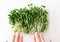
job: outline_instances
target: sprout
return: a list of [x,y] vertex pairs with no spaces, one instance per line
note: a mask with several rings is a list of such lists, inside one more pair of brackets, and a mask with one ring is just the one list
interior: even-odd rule
[[[9,22],[12,26],[15,32],[19,31],[24,33],[31,34],[37,32],[43,32],[47,29],[48,25],[48,21],[47,17],[48,13],[45,9],[45,6],[42,5],[41,7],[37,7],[37,6],[32,7],[32,4],[28,5],[29,9],[28,10],[25,6],[25,8],[15,9],[10,12],[8,16],[9,18]],[[43,8],[42,9],[42,7],[43,7]]]

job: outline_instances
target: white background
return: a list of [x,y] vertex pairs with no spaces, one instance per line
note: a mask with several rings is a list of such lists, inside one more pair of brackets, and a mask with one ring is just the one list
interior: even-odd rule
[[[35,6],[45,5],[49,13],[49,29],[44,33],[43,34],[45,38],[46,42],[48,42],[49,38],[50,40],[51,38],[52,42],[60,42],[60,0],[0,0],[0,42],[5,42],[7,40],[10,42],[11,42],[12,34],[13,36],[13,31],[11,29],[10,24],[9,26],[8,16],[7,16],[10,11],[15,8],[19,8],[24,7],[26,6],[26,8],[29,3],[33,3],[34,7]],[[24,35],[24,42],[31,42],[32,38],[31,40],[32,35]]]

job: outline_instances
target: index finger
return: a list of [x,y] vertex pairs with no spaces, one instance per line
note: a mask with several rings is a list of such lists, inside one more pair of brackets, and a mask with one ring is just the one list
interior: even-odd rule
[[15,42],[16,35],[14,33],[12,40],[12,42]]
[[46,42],[45,41],[43,34],[40,34],[41,40],[42,42]]

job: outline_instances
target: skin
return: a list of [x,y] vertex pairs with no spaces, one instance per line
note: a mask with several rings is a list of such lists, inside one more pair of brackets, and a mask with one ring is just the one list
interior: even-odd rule
[[[42,34],[36,32],[33,36],[32,39],[33,42],[45,42],[44,38]],[[15,34],[13,35],[12,42],[23,42],[23,37],[24,36],[20,35],[19,31],[17,35]],[[48,41],[51,42],[51,41],[52,40]],[[7,40],[6,42],[8,42]]]
[[43,35],[39,33],[35,33],[33,36],[33,42],[45,42]]
[[[43,34],[39,33],[36,32],[33,36],[33,37],[32,41],[35,42],[45,42]],[[51,40],[48,41],[51,42]]]
[[[12,42],[23,42],[23,37],[24,36],[20,35],[19,31],[18,34],[14,34],[12,40]],[[6,42],[8,42],[7,40]]]

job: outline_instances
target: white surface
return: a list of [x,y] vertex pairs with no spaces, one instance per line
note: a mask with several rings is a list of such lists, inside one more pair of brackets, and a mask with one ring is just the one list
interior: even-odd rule
[[[38,6],[42,5],[46,5],[47,8],[49,12],[49,19],[50,17],[49,22],[49,30],[48,28],[47,32],[43,33],[46,40],[48,42],[49,38],[50,40],[51,38],[52,42],[60,42],[60,0],[0,0],[0,42],[5,42],[7,40],[10,42],[12,37],[13,31],[12,33],[11,28],[8,22],[8,16],[7,16],[10,11],[11,10],[15,8],[20,8],[26,6],[27,8],[27,4],[32,3],[34,3],[32,4]],[[32,36],[31,35],[27,36],[29,35],[24,35],[24,42],[31,42],[32,39],[31,38]]]

